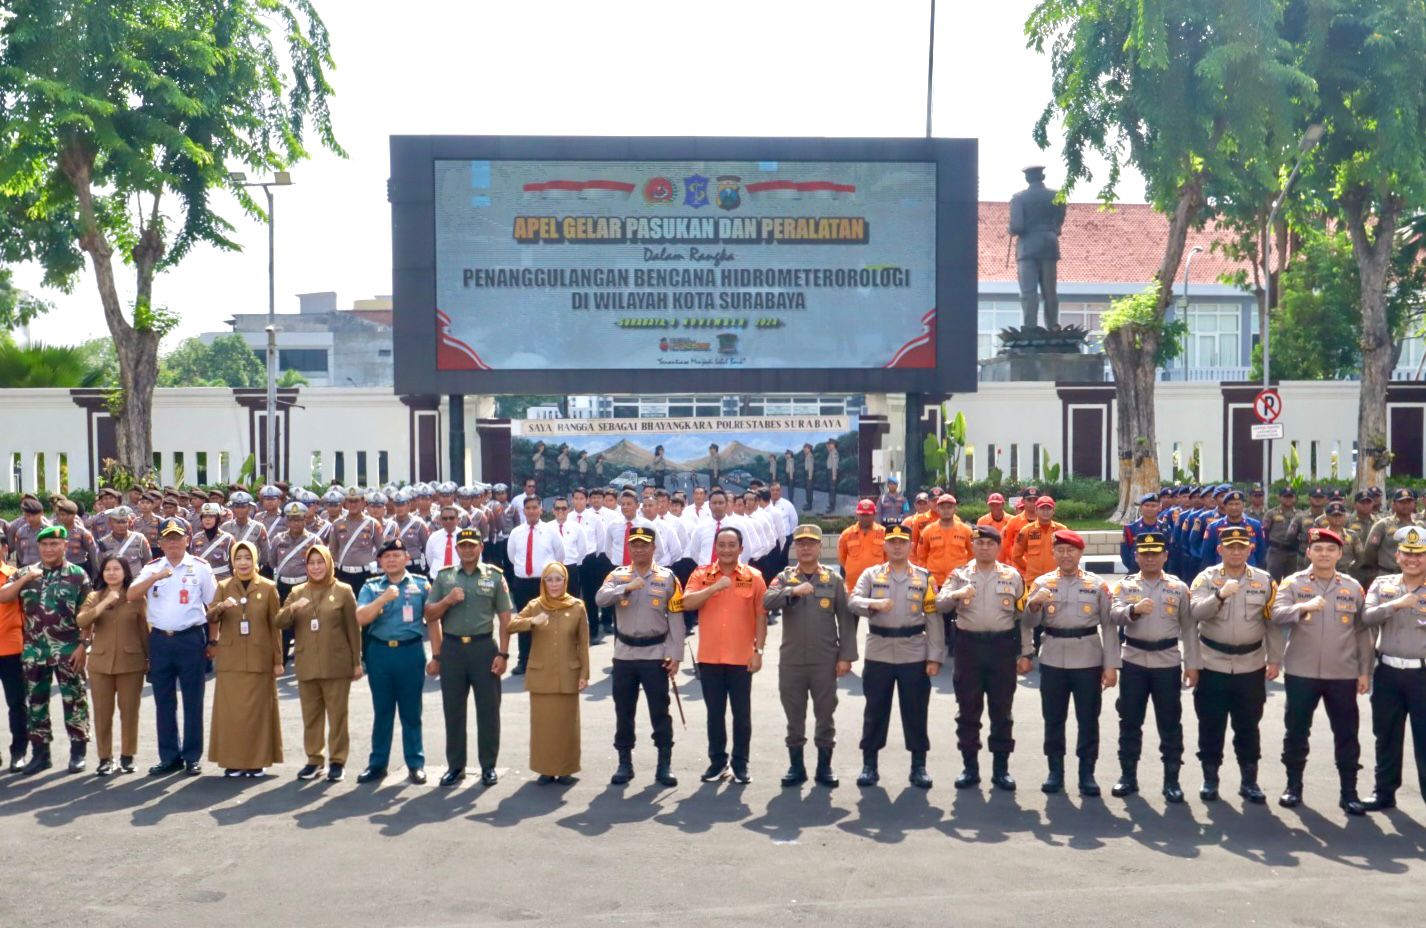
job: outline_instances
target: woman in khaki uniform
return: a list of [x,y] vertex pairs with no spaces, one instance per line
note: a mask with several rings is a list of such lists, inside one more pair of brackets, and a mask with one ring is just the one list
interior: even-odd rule
[[537,782],[569,784],[580,769],[581,743],[578,695],[587,687],[590,674],[589,637],[587,618],[582,601],[567,594],[568,576],[565,565],[553,561],[542,570],[540,596],[531,602],[511,621],[510,632],[533,631],[526,683],[530,699],[530,769],[540,774]]
[[[104,558],[100,568],[101,587],[88,595],[77,616],[77,624],[90,644],[88,663],[99,764],[96,773],[100,776],[134,772],[133,759],[137,748],[139,716],[144,675],[148,666],[148,633],[145,601],[128,602],[126,596],[132,577],[128,564],[117,556]],[[112,724],[116,700],[121,720],[121,754],[118,768],[114,766],[112,748]]]
[[298,773],[299,780],[312,780],[322,772],[324,743],[330,750],[329,783],[342,780],[349,749],[348,706],[350,683],[362,677],[360,629],[356,619],[356,600],[349,586],[336,581],[331,552],[325,545],[313,545],[306,554],[307,582],[294,587],[276,618],[278,629],[294,628],[295,645],[295,668],[302,712],[307,763]]
[[275,582],[257,575],[258,549],[249,541],[235,542],[231,550],[232,576],[219,583],[213,604],[209,609],[209,640],[215,643],[209,650],[215,665],[215,687],[210,740],[210,760],[222,767],[227,777],[260,777],[265,767],[283,761],[276,680],[283,670],[282,638],[275,623],[279,607]]

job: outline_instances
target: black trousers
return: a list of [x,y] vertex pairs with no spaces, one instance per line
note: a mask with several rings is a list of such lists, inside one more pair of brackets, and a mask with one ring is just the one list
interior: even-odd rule
[[1120,721],[1119,756],[1122,765],[1138,764],[1142,751],[1142,730],[1150,700],[1153,705],[1162,761],[1166,765],[1181,766],[1183,751],[1182,711],[1179,667],[1149,668],[1126,662],[1121,669],[1117,705]]
[[752,676],[747,667],[742,665],[699,663],[698,668],[707,717],[708,754],[711,763],[727,763],[729,759],[727,731],[727,710],[731,704],[733,742],[730,762],[736,767],[745,767],[749,758],[751,734],[751,692]]
[[1402,784],[1405,726],[1410,719],[1418,779],[1426,796],[1426,669],[1402,670],[1379,664],[1375,672],[1371,702],[1376,755],[1375,786],[1378,794],[1394,793]]
[[1198,722],[1198,759],[1204,766],[1217,767],[1223,763],[1226,728],[1231,718],[1234,754],[1239,764],[1257,764],[1261,757],[1260,726],[1266,699],[1266,680],[1265,669],[1243,673],[1231,674],[1204,669],[1200,671],[1198,684],[1193,692],[1193,702]]
[[499,647],[491,636],[474,637],[467,645],[459,637],[445,636],[442,644],[440,681],[445,725],[447,762],[450,769],[463,770],[467,763],[467,699],[473,695],[476,717],[478,762],[483,770],[496,767],[500,743],[501,680],[490,670]]
[[1359,765],[1360,749],[1358,736],[1359,714],[1357,702],[1357,685],[1355,679],[1319,679],[1289,675],[1284,680],[1286,699],[1285,717],[1286,727],[1282,759],[1290,778],[1301,778],[1309,754],[1309,739],[1313,717],[1319,701],[1324,703],[1334,739],[1335,762],[1340,774],[1351,775],[1353,786]]
[[[681,586],[686,588],[689,577],[699,565],[692,557],[686,557],[680,559],[673,564],[672,569]],[[686,632],[693,630],[698,625],[698,615],[697,610],[690,610],[683,613]]]
[[580,584],[580,595],[585,607],[592,640],[598,630],[599,626],[599,610],[594,597],[598,589],[602,585],[603,577],[596,577],[596,557],[591,554],[584,559],[578,567],[578,572]]
[[[515,577],[510,582],[510,591],[515,613],[519,613],[528,603],[540,595],[540,581],[538,577],[530,578]],[[518,644],[518,661],[520,666],[527,664],[532,632],[521,632],[517,634]]]
[[927,721],[931,689],[931,681],[924,662],[894,663],[866,660],[863,667],[863,691],[865,698],[863,733],[860,745],[861,751],[880,751],[886,744],[890,720],[893,692],[897,692],[904,741],[908,750],[914,752],[928,752],[930,747]]
[[[597,579],[595,589],[603,585],[609,574],[614,568],[610,559],[602,553],[594,555],[594,569]],[[615,625],[616,612],[613,606],[599,608],[597,613],[600,623],[607,629],[613,629]]]
[[[295,641],[295,630],[293,626],[289,626],[281,631],[283,644],[284,666],[289,665],[292,659]],[[291,592],[297,584],[290,584],[279,579],[275,579],[280,603],[285,603]]]
[[[204,626],[196,626],[169,636],[157,630],[151,631],[149,650],[150,659],[149,676],[154,701],[159,761],[165,765],[181,758],[185,763],[197,763],[201,758],[204,738],[203,715],[205,688],[204,666],[205,662],[206,634]],[[183,725],[181,742],[177,716],[180,695],[183,709]]]
[[17,654],[0,657],[0,685],[2,685],[7,708],[10,737],[10,750],[12,755],[23,754],[27,749],[27,705],[26,692],[22,672],[22,654]]
[[631,750],[636,744],[635,720],[640,690],[645,694],[652,730],[652,741],[658,748],[671,747],[673,743],[673,726],[670,713],[670,682],[662,661],[654,659],[640,660],[613,659],[612,694],[616,715],[615,750]]
[[1070,703],[1073,698],[1077,730],[1075,755],[1082,760],[1097,760],[1099,752],[1099,720],[1102,704],[1102,670],[1098,667],[1068,669],[1040,664],[1040,696],[1045,729],[1044,752],[1047,757],[1063,757],[1066,753],[1066,740],[1065,729]]
[[960,751],[973,753],[980,750],[981,715],[988,701],[990,718],[989,747],[992,754],[1009,753],[1014,750],[1012,707],[1016,686],[1016,661],[1019,649],[1019,631],[1013,630],[1007,633],[988,635],[961,631],[954,645],[953,686],[958,708],[956,719],[957,746]]
[[510,567],[507,550],[508,539],[500,539],[489,542],[484,548],[483,559],[507,574],[507,581],[510,576]]

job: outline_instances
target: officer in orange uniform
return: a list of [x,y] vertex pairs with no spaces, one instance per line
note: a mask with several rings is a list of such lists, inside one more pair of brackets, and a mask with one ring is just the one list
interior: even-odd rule
[[915,511],[900,522],[911,534],[911,551],[914,553],[921,528],[936,517],[932,495],[924,492],[917,494],[913,504]]
[[1002,532],[1002,553],[1000,560],[1005,563],[1012,563],[1011,556],[1015,539],[1019,531],[1027,524],[1035,519],[1033,504],[1040,496],[1038,489],[1033,487],[1026,487],[1019,495],[1016,505],[1016,512],[1007,522]]
[[988,512],[977,520],[976,525],[994,528],[1002,538],[1013,516],[1005,511],[1006,499],[1001,493],[991,493],[987,499]]
[[1012,563],[1021,573],[1027,583],[1057,568],[1057,564],[1051,552],[1055,532],[1068,530],[1066,526],[1053,520],[1056,505],[1054,500],[1047,496],[1041,496],[1035,502],[1035,520],[1026,524],[1017,534],[1012,550]]
[[884,527],[876,522],[877,506],[872,499],[861,499],[855,509],[857,523],[844,530],[838,538],[838,559],[843,573],[846,586],[849,592],[854,588],[857,580],[866,568],[879,565],[886,562]]
[[972,528],[956,515],[957,501],[953,495],[946,493],[936,498],[937,521],[926,523],[921,529],[912,562],[927,569],[934,577],[938,587],[944,584],[948,575],[971,560]]

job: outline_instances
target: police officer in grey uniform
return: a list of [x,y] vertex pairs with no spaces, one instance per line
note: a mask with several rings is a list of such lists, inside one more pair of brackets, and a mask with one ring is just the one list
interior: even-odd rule
[[1359,716],[1357,696],[1367,692],[1373,658],[1372,632],[1363,620],[1364,592],[1356,580],[1335,570],[1343,540],[1329,529],[1310,528],[1308,554],[1312,566],[1283,579],[1271,610],[1273,624],[1289,631],[1283,662],[1285,675],[1286,717],[1283,757],[1288,782],[1278,804],[1291,809],[1301,802],[1311,723],[1319,700],[1324,703],[1334,738],[1335,757],[1341,788],[1339,806],[1350,815],[1362,815],[1365,810],[1357,792],[1360,749],[1358,737]]
[[1142,729],[1149,703],[1152,699],[1164,770],[1163,796],[1169,803],[1181,803],[1184,797],[1179,781],[1183,750],[1181,679],[1196,686],[1199,671],[1182,667],[1185,659],[1190,667],[1198,662],[1196,627],[1189,617],[1190,603],[1188,586],[1177,577],[1162,572],[1166,559],[1166,536],[1160,532],[1144,532],[1136,537],[1135,554],[1140,570],[1116,584],[1110,614],[1124,630],[1120,692],[1117,706],[1120,717],[1119,757],[1122,775],[1110,792],[1117,798],[1138,792],[1137,769],[1142,750]]
[[102,560],[112,555],[124,561],[130,566],[131,576],[137,577],[139,573],[153,558],[153,552],[147,539],[140,533],[131,529],[133,512],[128,506],[118,506],[108,511],[108,523],[111,531],[97,540]]
[[1234,750],[1241,774],[1240,796],[1252,803],[1264,803],[1266,798],[1257,782],[1261,750],[1259,730],[1266,699],[1266,681],[1277,679],[1282,661],[1283,639],[1268,623],[1276,586],[1268,573],[1248,563],[1256,541],[1248,527],[1229,525],[1219,531],[1217,550],[1221,563],[1203,570],[1192,582],[1190,614],[1200,640],[1196,660],[1186,661],[1187,668],[1200,671],[1192,697],[1199,724],[1198,758],[1204,770],[1200,797],[1209,802],[1219,798],[1219,770],[1223,760],[1225,731],[1231,717]]
[[37,534],[51,523],[43,515],[43,506],[37,497],[31,494],[24,494],[21,500],[21,518],[10,523],[7,530],[8,540],[17,566],[23,568],[40,562]]
[[1299,514],[1295,509],[1296,495],[1292,487],[1285,487],[1279,491],[1279,507],[1266,512],[1263,524],[1268,546],[1267,561],[1268,571],[1274,581],[1278,581],[1296,570],[1297,546],[1297,518]]
[[[408,488],[397,491],[391,498],[395,512],[387,521],[387,538],[401,538],[410,553],[411,563],[408,568],[411,572],[429,576],[429,567],[425,560],[425,549],[429,534],[429,527],[426,522],[413,513],[412,509],[415,499]],[[481,531],[480,536],[483,544],[485,534]]]
[[817,752],[815,783],[834,788],[839,782],[832,770],[835,730],[834,714],[837,704],[837,679],[848,673],[857,657],[856,617],[851,611],[842,575],[820,564],[823,531],[814,524],[799,524],[793,532],[792,550],[796,561],[773,577],[763,600],[768,612],[780,610],[785,618],[779,654],[779,690],[788,725],[786,740],[791,765],[781,781],[784,787],[798,786],[808,779],[804,761],[806,709],[810,693],[815,721],[814,742]]
[[1064,786],[1065,725],[1072,697],[1077,727],[1076,754],[1079,762],[1078,789],[1081,796],[1098,797],[1102,793],[1094,777],[1099,751],[1099,721],[1103,690],[1117,685],[1121,657],[1116,627],[1111,617],[1109,586],[1096,575],[1083,570],[1080,564],[1086,542],[1076,532],[1062,531],[1053,536],[1052,552],[1058,569],[1035,579],[1028,590],[1021,629],[1022,647],[1033,642],[1033,631],[1036,626],[1043,628],[1039,658],[1041,705],[1045,725],[1044,748],[1050,772],[1040,789],[1047,794],[1058,793]]
[[956,718],[957,742],[966,766],[956,781],[957,788],[970,788],[980,783],[978,760],[982,711],[988,701],[990,724],[988,743],[993,759],[992,785],[1012,792],[1017,787],[1008,770],[1008,758],[1014,747],[1012,707],[1018,674],[1029,673],[1034,642],[1025,643],[1017,626],[1024,601],[1024,580],[1016,569],[998,561],[1002,536],[992,527],[976,525],[972,530],[972,562],[951,572],[936,598],[937,609],[954,614],[956,632],[953,642],[953,682],[958,710]]
[[359,487],[349,487],[344,495],[345,515],[333,523],[328,536],[328,546],[333,553],[337,577],[359,593],[361,588],[376,572],[376,554],[381,542],[382,527],[376,520],[364,512],[364,495]]
[[307,581],[306,563],[307,553],[312,546],[320,543],[319,537],[305,527],[310,512],[305,504],[293,500],[283,508],[284,521],[282,530],[270,537],[269,545],[270,566],[281,597],[284,601],[293,588]]
[[864,710],[862,739],[863,767],[856,783],[867,788],[879,782],[878,754],[886,743],[894,692],[899,700],[904,742],[911,755],[910,784],[926,790],[933,786],[925,765],[930,745],[927,722],[932,677],[938,674],[945,655],[945,625],[937,611],[935,581],[928,571],[909,562],[911,535],[903,525],[895,524],[887,528],[884,537],[887,562],[864,570],[854,587],[850,601],[852,612],[869,620],[863,673]]
[[253,501],[251,495],[244,491],[237,491],[230,496],[228,505],[233,513],[233,518],[220,524],[220,530],[232,536],[234,543],[249,542],[255,545],[258,549],[261,562],[257,567],[262,568],[270,567],[270,556],[268,550],[269,532],[263,523],[252,517]]
[[646,697],[658,757],[655,779],[661,786],[677,786],[671,767],[673,728],[669,708],[669,688],[676,685],[676,674],[683,658],[685,632],[682,611],[682,588],[672,570],[658,566],[653,560],[656,532],[652,526],[635,525],[629,533],[630,564],[612,569],[594,596],[600,608],[613,607],[617,616],[611,680],[616,719],[614,746],[618,755],[618,765],[610,783],[623,786],[633,778],[632,751],[635,744],[635,718],[640,689]]
[[1401,572],[1377,578],[1366,595],[1364,621],[1368,626],[1381,628],[1371,699],[1376,752],[1374,791],[1362,804],[1368,812],[1394,808],[1396,790],[1401,787],[1405,728],[1409,718],[1419,784],[1426,796],[1426,529],[1415,527],[1399,528],[1394,539]]
[[1391,513],[1374,523],[1365,537],[1361,554],[1361,569],[1372,577],[1394,573],[1399,569],[1396,560],[1396,535],[1400,529],[1416,525],[1416,497],[1410,489],[1400,488],[1392,496]]

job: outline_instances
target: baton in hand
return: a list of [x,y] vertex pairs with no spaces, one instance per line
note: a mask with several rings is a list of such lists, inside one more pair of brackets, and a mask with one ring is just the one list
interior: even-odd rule
[[680,715],[680,719],[685,731],[687,727],[686,722],[686,717],[681,703],[681,699],[676,681],[673,677],[669,678],[674,695],[676,704]]

